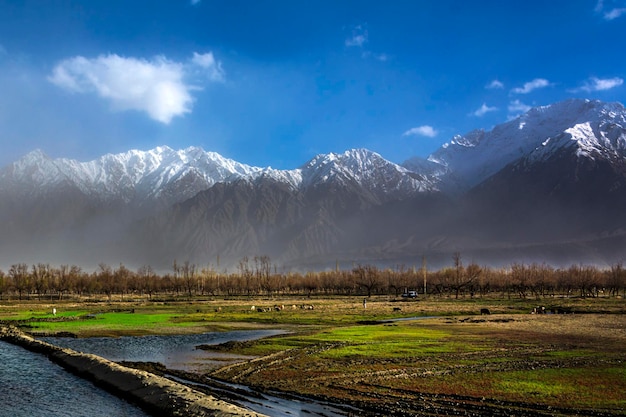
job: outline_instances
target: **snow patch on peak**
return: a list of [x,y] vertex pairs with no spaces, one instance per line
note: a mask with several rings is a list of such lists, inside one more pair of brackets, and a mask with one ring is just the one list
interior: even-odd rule
[[508,122],[496,126],[490,131],[473,131],[463,136],[456,135],[451,141],[429,156],[428,160],[440,164],[448,169],[448,176],[464,184],[464,188],[470,188],[492,175],[510,163],[526,156],[545,157],[564,146],[571,145],[573,140],[580,149],[580,155],[588,155],[601,149],[618,149],[626,146],[626,138],[623,131],[626,126],[626,112],[620,103],[606,103],[595,100],[572,99],[550,105],[532,108],[524,114]]
[[591,157],[594,150],[597,150],[598,146],[598,142],[594,134],[594,132],[589,122],[585,122],[577,124],[572,127],[565,130],[564,132],[570,135],[572,140],[578,143],[577,156],[584,156]]
[[30,152],[21,158],[18,162],[23,161],[23,163],[34,161],[48,160],[50,159],[42,150],[38,148]]
[[403,167],[384,159],[380,154],[364,149],[352,149],[340,154],[331,153],[324,155],[318,155],[301,168],[302,186],[304,188],[325,183],[332,182],[345,185],[357,185],[380,197],[385,193],[431,191],[436,189],[431,178],[418,175]]
[[303,180],[302,173],[302,169],[284,170],[278,170],[270,167],[267,167],[248,174],[245,178],[253,182],[262,179],[269,179],[280,183],[284,183],[294,190],[298,190],[302,184]]
[[51,186],[62,183],[64,178],[53,160],[49,157],[39,148],[27,154],[12,164],[4,168],[1,172],[0,179],[9,178],[12,183],[17,187],[22,187],[26,190],[30,190],[34,188]]

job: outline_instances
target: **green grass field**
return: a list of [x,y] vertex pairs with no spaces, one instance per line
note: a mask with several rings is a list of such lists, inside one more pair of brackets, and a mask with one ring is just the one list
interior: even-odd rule
[[[387,298],[372,298],[364,310],[361,296],[353,298],[257,300],[245,299],[158,303],[0,303],[0,320],[17,324],[36,334],[72,333],[82,337],[157,334],[176,334],[251,328],[271,327],[289,330],[288,334],[235,346],[233,353],[262,357],[258,362],[213,371],[217,377],[259,387],[313,395],[328,395],[343,401],[368,401],[393,407],[394,402],[414,401],[424,395],[451,396],[518,402],[620,414],[626,410],[626,320],[623,300],[568,300],[569,306],[583,313],[602,311],[602,314],[546,315],[526,314],[537,301],[507,305],[507,299],[478,303],[474,300],[437,300],[402,302]],[[418,320],[382,322],[393,318],[434,316]],[[480,316],[478,311],[484,305],[496,314]],[[269,309],[265,313],[252,310],[252,305]],[[301,309],[301,304],[312,305],[314,309]],[[286,308],[275,311],[276,304]],[[51,314],[53,305],[58,314]]]

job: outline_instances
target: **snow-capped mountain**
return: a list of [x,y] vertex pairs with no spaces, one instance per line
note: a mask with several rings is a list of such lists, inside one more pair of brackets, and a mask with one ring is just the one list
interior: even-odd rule
[[168,147],[158,147],[148,151],[133,150],[119,154],[107,154],[93,161],[83,162],[67,159],[51,159],[39,150],[33,151],[0,172],[0,190],[6,191],[9,187],[16,193],[30,193],[47,192],[59,186],[70,186],[75,187],[87,196],[102,201],[120,201],[124,203],[143,203],[161,198],[170,204],[185,200],[219,182],[230,181],[260,172],[260,168],[253,167],[225,158],[215,152],[206,152],[200,148],[192,147],[183,150],[175,151]]
[[331,153],[326,155],[318,155],[310,161],[301,169],[304,187],[331,182],[338,182],[343,184],[358,183],[380,196],[385,195],[391,195],[396,197],[400,195],[409,195],[415,192],[431,191],[436,190],[436,179],[417,173],[413,173],[409,170],[386,160],[378,154],[365,149],[348,150],[342,154]]
[[572,100],[536,108],[489,131],[479,130],[455,137],[427,158],[410,158],[401,167],[364,148],[319,155],[296,169],[282,170],[245,165],[195,147],[176,151],[166,147],[108,155],[89,162],[50,158],[37,150],[0,170],[0,262],[71,262],[95,265],[101,261],[168,268],[174,258],[204,263],[219,256],[223,263],[234,265],[244,256],[267,255],[281,265],[323,267],[340,262],[374,262],[388,265],[411,264],[420,256],[449,261],[451,253],[460,251],[477,262],[500,264],[515,261],[612,263],[626,257],[626,113],[623,104],[584,100]]
[[295,189],[310,187],[326,182],[357,183],[380,194],[397,192],[407,194],[435,189],[433,182],[424,176],[416,175],[368,150],[350,150],[340,154],[318,155],[300,168],[291,170],[281,170],[249,166],[196,147],[175,151],[165,146],[146,151],[133,150],[119,154],[107,154],[95,160],[84,162],[63,158],[51,159],[38,149],[0,171],[0,191],[11,189],[18,194],[46,193],[60,186],[75,187],[87,196],[103,201],[121,201],[125,203],[150,202],[163,198],[169,204],[183,201],[216,184],[241,180],[255,181],[260,178],[268,178],[288,184]]
[[606,153],[623,157],[625,144],[626,112],[622,104],[585,100],[574,99],[547,106],[533,108],[523,115],[506,123],[496,126],[492,131],[476,130],[462,136],[458,135],[427,158],[439,166],[430,166],[430,173],[441,176],[444,182],[459,184],[466,190],[477,185],[509,164],[533,154],[533,158],[544,159],[566,146],[576,146],[580,155],[590,156],[599,153]]

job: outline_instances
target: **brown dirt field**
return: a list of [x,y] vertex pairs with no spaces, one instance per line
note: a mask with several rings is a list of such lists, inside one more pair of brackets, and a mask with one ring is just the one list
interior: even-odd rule
[[[498,314],[487,316],[460,316],[419,320],[410,323],[428,329],[441,329],[452,333],[451,341],[482,345],[486,349],[387,359],[363,358],[327,359],[319,353],[343,346],[341,342],[321,344],[285,351],[243,363],[228,366],[210,373],[212,377],[253,386],[262,390],[275,390],[304,394],[355,405],[375,415],[397,415],[544,416],[573,415],[604,416],[625,415],[626,395],[626,316],[593,314],[565,315],[513,315]],[[541,375],[565,386],[580,383],[580,399],[575,392],[543,395],[533,392],[510,392],[497,388],[495,381],[506,382],[509,375],[513,378],[530,378],[528,384]],[[594,406],[593,395],[603,398],[603,405]],[[608,393],[603,383],[612,384]],[[615,375],[615,368],[622,370]]]

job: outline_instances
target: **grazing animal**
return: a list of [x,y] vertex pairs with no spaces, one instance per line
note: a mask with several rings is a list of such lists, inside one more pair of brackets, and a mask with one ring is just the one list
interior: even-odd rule
[[394,312],[401,311],[401,308],[399,307],[394,307],[393,310]]
[[485,308],[481,308],[480,310],[480,314],[483,315],[489,315],[491,314],[489,309]]

